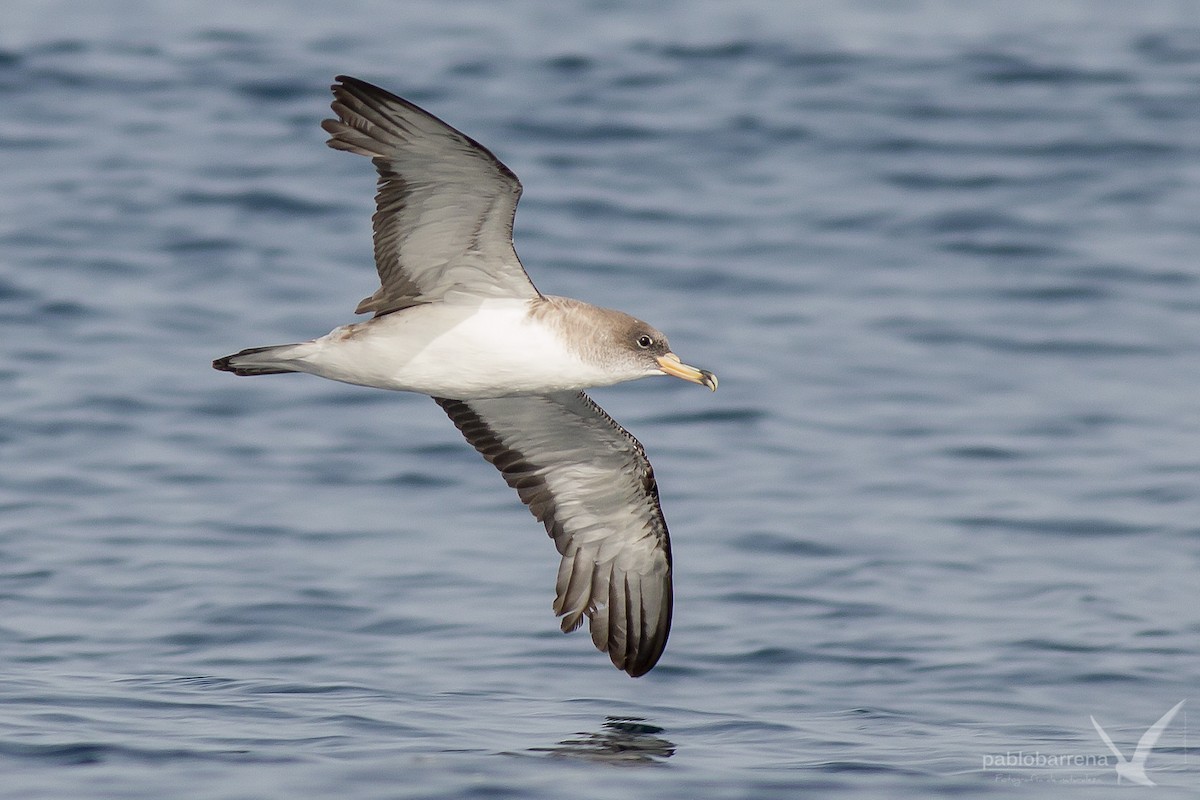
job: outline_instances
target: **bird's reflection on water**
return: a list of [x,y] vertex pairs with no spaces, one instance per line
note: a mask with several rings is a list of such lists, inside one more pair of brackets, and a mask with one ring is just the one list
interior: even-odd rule
[[552,757],[584,760],[626,765],[645,765],[661,763],[675,753],[675,744],[659,736],[664,730],[641,718],[608,716],[598,732],[582,732],[551,747],[530,748],[534,752],[545,753]]

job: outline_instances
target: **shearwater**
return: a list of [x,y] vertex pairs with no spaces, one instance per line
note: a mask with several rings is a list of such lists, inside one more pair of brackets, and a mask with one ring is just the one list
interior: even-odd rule
[[379,174],[373,223],[375,260],[381,286],[355,310],[374,314],[368,321],[340,326],[325,336],[305,342],[248,349],[213,361],[214,368],[243,375],[303,372],[342,382],[431,395],[466,438],[498,470],[551,535],[561,556],[553,608],[565,633],[577,629],[587,616],[593,642],[619,668],[637,678],[655,666],[666,646],[672,615],[672,565],[670,544],[653,471],[640,443],[581,391],[655,375],[671,375],[716,390],[714,374],[682,363],[659,330],[629,315],[568,298],[543,295],[533,286],[513,248],[513,219],[522,188],[518,178],[486,148],[417,106],[361,80],[339,75],[332,87],[335,118],[323,121],[332,148],[370,157]]

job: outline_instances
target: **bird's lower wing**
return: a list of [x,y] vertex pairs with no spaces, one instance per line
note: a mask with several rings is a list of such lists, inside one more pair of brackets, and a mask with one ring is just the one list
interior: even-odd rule
[[672,607],[671,557],[668,532],[660,507],[654,473],[639,442],[583,393],[572,393],[469,400],[435,399],[471,444],[500,471],[552,537],[561,556],[554,611],[563,618],[563,631],[575,630],[588,616],[593,643],[611,656],[614,665],[636,677],[650,671],[662,654],[669,634]]

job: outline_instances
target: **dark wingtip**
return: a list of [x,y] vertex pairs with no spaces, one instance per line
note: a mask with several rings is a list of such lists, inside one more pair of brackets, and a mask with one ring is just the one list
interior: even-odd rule
[[346,90],[352,90],[367,96],[375,95],[390,100],[403,100],[392,93],[372,83],[348,75],[336,75],[334,84],[330,87],[335,96],[340,98]]
[[634,678],[639,678],[650,672],[658,663],[665,649],[666,636],[656,643],[651,643],[651,649],[645,652],[631,654],[624,665],[616,665],[621,669]]

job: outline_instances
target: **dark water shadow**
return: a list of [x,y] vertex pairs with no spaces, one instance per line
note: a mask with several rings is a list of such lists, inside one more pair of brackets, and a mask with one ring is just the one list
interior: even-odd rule
[[546,753],[550,757],[635,766],[659,764],[675,754],[675,744],[659,735],[665,730],[638,717],[623,717],[607,716],[599,732],[579,732],[575,737],[560,741],[556,746],[530,748],[531,753]]

